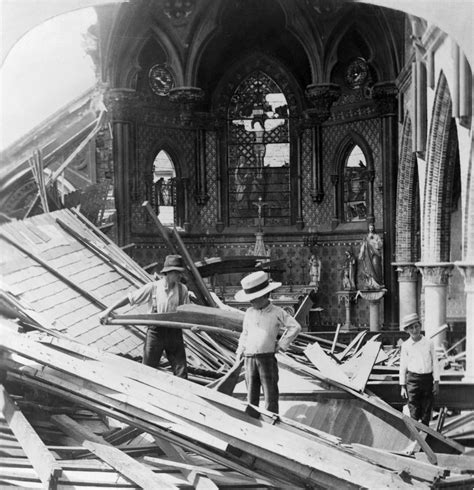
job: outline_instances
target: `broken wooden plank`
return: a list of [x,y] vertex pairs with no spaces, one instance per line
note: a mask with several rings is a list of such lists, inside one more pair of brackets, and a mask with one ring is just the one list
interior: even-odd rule
[[388,451],[383,450],[352,442],[351,447],[357,452],[365,456],[374,462],[388,469],[391,469],[400,473],[404,472],[412,477],[430,482],[436,481],[440,478],[450,474],[448,467],[441,467],[430,464],[421,464],[417,460],[407,456],[401,456]]
[[93,432],[82,426],[66,415],[54,415],[51,418],[63,431],[105,462],[114,468],[126,478],[139,485],[144,489],[152,490],[156,490],[156,488],[173,489],[177,488],[155,474],[146,467],[131,457],[105,441],[102,437],[95,435]]
[[46,447],[33,428],[18,408],[14,404],[4,386],[0,383],[0,409],[10,428],[19,442],[24,451],[41,481],[46,488],[51,489],[56,488],[57,481],[62,472],[62,468],[51,453]]
[[352,389],[356,389],[352,384],[349,378],[337,363],[327,355],[317,342],[315,342],[307,347],[304,351],[306,356],[316,368],[320,371],[322,375]]
[[356,389],[360,391],[364,391],[377,358],[381,347],[381,342],[368,342],[358,352],[344,363],[341,365],[342,369],[348,376],[351,381],[351,385]]

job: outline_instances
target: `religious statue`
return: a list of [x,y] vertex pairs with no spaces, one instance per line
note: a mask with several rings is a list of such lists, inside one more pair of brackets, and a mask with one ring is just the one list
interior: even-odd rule
[[309,261],[310,271],[309,269],[310,281],[309,285],[312,286],[318,286],[320,280],[321,262],[319,258],[317,258],[314,254],[310,257]]
[[383,282],[382,261],[382,253],[383,243],[381,237],[376,233],[374,224],[370,223],[368,227],[368,234],[362,242],[359,254],[359,259],[361,266],[361,274],[364,279],[365,285],[365,289],[372,290],[381,290],[384,286]]
[[344,264],[342,270],[342,290],[356,290],[356,281],[355,283],[356,275],[356,266],[357,262],[355,257],[351,250],[346,250],[345,255]]

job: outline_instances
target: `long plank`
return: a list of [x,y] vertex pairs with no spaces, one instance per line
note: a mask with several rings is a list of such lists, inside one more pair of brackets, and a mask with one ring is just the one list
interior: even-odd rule
[[176,242],[178,244],[178,248],[184,260],[191,272],[197,288],[199,292],[202,296],[204,300],[205,306],[217,306],[202,278],[183,241],[176,228],[172,228],[172,232]]
[[419,461],[410,457],[406,457],[386,451],[354,443],[350,445],[357,452],[365,456],[376,463],[386,468],[394,470],[398,472],[403,472],[407,473],[412,477],[431,482],[436,481],[440,478],[449,475],[449,470],[445,467],[441,467]]
[[96,435],[88,429],[82,426],[66,415],[53,415],[50,419],[54,422],[68,435],[80,443],[86,448],[115,469],[125,477],[135,483],[139,485],[146,490],[156,490],[156,488],[173,489],[178,488],[169,484],[145,466],[135,460],[131,457],[105,441],[102,437]]
[[0,409],[10,428],[19,442],[38,476],[45,487],[49,489],[56,488],[57,481],[62,472],[62,468],[44,444],[31,425],[18,408],[14,404],[4,386],[0,383]]
[[403,420],[409,430],[415,438],[417,442],[426,454],[428,459],[431,464],[436,465],[438,461],[437,460],[437,456],[425,440],[424,438],[418,431],[414,424],[412,419],[404,415],[403,416]]

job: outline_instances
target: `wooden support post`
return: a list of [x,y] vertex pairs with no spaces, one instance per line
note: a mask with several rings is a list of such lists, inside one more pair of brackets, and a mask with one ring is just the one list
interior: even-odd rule
[[156,226],[160,235],[163,239],[168,247],[171,254],[178,254],[178,252],[170,237],[169,230],[165,227],[164,227],[159,219],[148,201],[144,201],[142,205],[148,212]]
[[0,409],[10,428],[14,434],[31,463],[34,469],[46,489],[56,489],[57,485],[57,481],[63,470],[54,457],[49,451],[33,428],[11,399],[3,385],[0,385]]
[[191,271],[192,275],[200,294],[202,295],[203,299],[207,306],[211,306],[215,307],[216,304],[206,286],[198,270],[184,244],[179,234],[174,227],[172,231],[175,239],[177,243],[183,259]]
[[54,415],[51,418],[65,433],[79,442],[87,449],[93,453],[102,460],[111,466],[128,479],[137,484],[144,489],[154,490],[158,488],[163,489],[175,489],[176,487],[167,482],[148,468],[135,460],[115,447],[106,442],[103,438],[96,435],[88,429],[82,426],[66,415]]

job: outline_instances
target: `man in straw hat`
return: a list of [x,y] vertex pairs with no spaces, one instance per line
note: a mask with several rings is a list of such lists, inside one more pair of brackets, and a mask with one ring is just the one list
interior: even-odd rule
[[408,400],[408,407],[412,418],[428,425],[431,417],[431,413],[434,397],[439,391],[440,372],[433,342],[421,335],[421,324],[417,313],[412,313],[403,317],[399,328],[411,336],[402,345],[401,349],[399,382],[401,386],[401,397]]
[[[261,387],[263,389],[265,408],[278,414],[278,367],[275,352],[286,350],[293,340],[301,330],[300,324],[283,309],[271,303],[269,298],[270,292],[281,286],[280,282],[270,282],[268,274],[263,271],[259,271],[250,274],[242,279],[241,284],[243,289],[236,293],[235,299],[239,301],[250,301],[251,305],[246,311],[243,322],[243,327],[236,354],[238,364],[243,355],[245,363],[245,373],[248,392],[248,403],[258,406]],[[281,330],[283,334],[278,341],[277,337]]]
[[[178,305],[190,303],[188,288],[180,282],[185,269],[181,255],[167,255],[161,273],[163,277],[156,281],[151,282],[132,292],[105,310],[100,316],[101,323],[106,323],[113,310],[129,304],[134,305],[148,304],[148,313],[159,313],[176,312]],[[171,365],[174,375],[187,379],[187,371],[186,356],[183,338],[182,329],[149,326],[147,332],[144,348],[143,364],[157,368],[159,364],[164,350]]]

